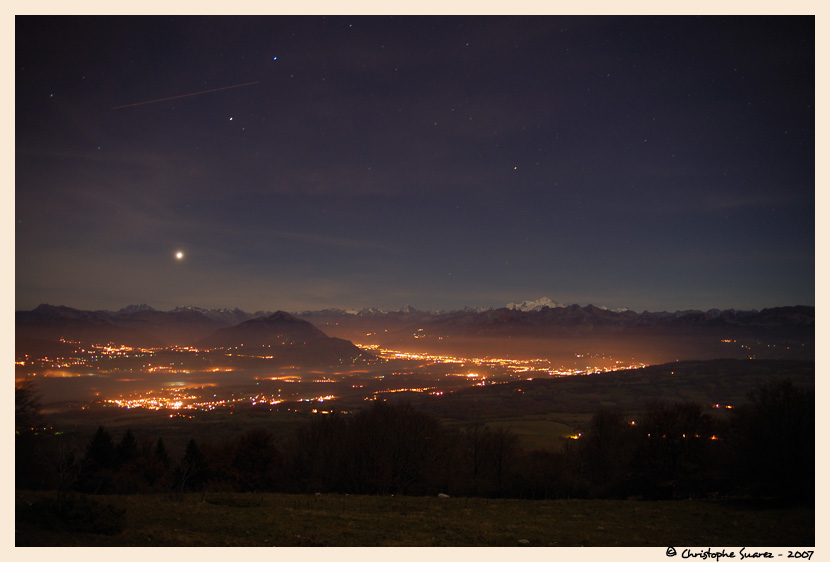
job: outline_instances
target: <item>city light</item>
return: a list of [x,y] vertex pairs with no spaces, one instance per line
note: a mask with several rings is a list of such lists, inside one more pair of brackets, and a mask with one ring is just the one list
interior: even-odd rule
[[[359,345],[361,349],[371,352],[378,359],[370,369],[365,366],[352,370],[325,368],[310,369],[281,365],[266,374],[275,357],[269,354],[242,353],[242,348],[201,349],[193,346],[173,346],[166,348],[142,348],[110,343],[94,345],[65,341],[78,347],[71,356],[41,358],[19,357],[15,364],[20,376],[36,376],[66,378],[106,376],[134,387],[145,381],[152,390],[146,390],[101,396],[93,401],[103,405],[129,409],[184,411],[192,410],[207,411],[261,406],[286,408],[288,404],[318,403],[340,399],[343,391],[353,400],[385,400],[387,396],[411,393],[439,398],[465,387],[483,386],[550,377],[562,377],[643,368],[645,363],[629,363],[602,355],[578,354],[580,358],[601,357],[607,366],[565,367],[543,358],[520,359],[501,357],[462,357],[382,348],[376,345]],[[237,384],[249,384],[248,390],[222,388],[225,383],[200,381],[233,372]],[[267,392],[264,387],[285,383],[290,387]],[[343,390],[319,392],[319,384]],[[238,358],[247,362],[243,368],[235,362]],[[716,403],[712,408],[732,408]],[[194,385],[192,377],[202,379]],[[516,388],[517,393],[524,393],[523,388]]]

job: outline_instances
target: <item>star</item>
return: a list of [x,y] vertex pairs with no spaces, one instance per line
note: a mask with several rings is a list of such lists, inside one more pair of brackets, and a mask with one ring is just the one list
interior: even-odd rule
[[181,251],[177,251],[175,255],[175,258],[180,261],[181,260],[184,258],[184,253]]

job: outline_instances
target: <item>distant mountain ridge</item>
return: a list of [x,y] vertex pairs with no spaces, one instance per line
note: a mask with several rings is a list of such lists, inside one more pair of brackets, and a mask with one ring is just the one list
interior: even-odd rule
[[577,355],[587,349],[613,351],[614,355],[646,357],[649,361],[733,357],[756,357],[813,360],[815,347],[815,307],[799,306],[771,308],[757,311],[717,310],[689,310],[670,312],[637,312],[630,310],[611,310],[590,305],[549,306],[532,302],[510,308],[470,309],[439,313],[417,311],[355,314],[332,310],[298,314],[328,333],[360,343],[413,352],[468,356],[513,356],[556,357],[560,360]]
[[815,307],[791,306],[749,311],[711,309],[707,311],[689,310],[670,312],[637,312],[629,310],[611,310],[590,305],[562,305],[547,298],[496,308],[469,308],[447,312],[425,312],[407,306],[397,311],[366,308],[359,310],[331,309],[290,314],[266,312],[248,313],[237,308],[207,309],[195,307],[179,307],[166,312],[158,311],[147,305],[131,305],[118,311],[87,311],[44,304],[31,311],[16,311],[16,338],[18,342],[71,340],[112,342],[144,346],[190,345],[203,340],[220,330],[235,327],[257,319],[292,317],[326,333],[353,339],[352,334],[384,331],[392,342],[396,333],[410,337],[415,330],[423,336],[506,337],[552,337],[627,334],[651,335],[717,333],[719,337],[771,335],[813,342],[815,327]]
[[434,325],[479,326],[523,326],[544,325],[570,327],[578,326],[609,327],[629,327],[663,325],[684,326],[723,325],[755,325],[759,327],[789,327],[810,328],[814,327],[814,307],[802,306],[790,306],[748,311],[710,309],[706,311],[694,310],[652,312],[644,311],[639,313],[625,308],[611,310],[589,304],[585,306],[560,304],[545,298],[534,301],[525,301],[519,304],[511,303],[501,308],[468,308],[446,312],[426,312],[409,307],[396,311],[365,308],[358,311],[339,309],[329,309],[296,313],[298,317],[310,319],[360,317],[364,318],[379,317],[404,319],[408,317],[428,321]]
[[17,341],[38,340],[54,341],[63,338],[68,340],[100,343],[113,342],[136,346],[155,347],[174,345],[189,345],[220,328],[237,324],[256,316],[237,309],[206,310],[189,307],[180,307],[167,312],[158,311],[147,305],[131,305],[115,312],[103,310],[95,311],[78,310],[68,307],[43,304],[31,311],[19,311],[15,313]]
[[158,311],[146,305],[132,305],[116,312],[104,311],[84,311],[61,306],[42,305],[31,311],[17,311],[16,316],[16,356],[46,356],[67,351],[68,342],[81,342],[85,344],[102,344],[111,343],[140,347],[156,348],[177,345],[195,346],[203,349],[232,348],[238,354],[270,357],[280,364],[305,365],[338,365],[370,360],[374,357],[344,339],[330,337],[310,323],[281,311],[264,316],[256,316],[237,309],[206,310],[193,307],[180,307],[167,312]]

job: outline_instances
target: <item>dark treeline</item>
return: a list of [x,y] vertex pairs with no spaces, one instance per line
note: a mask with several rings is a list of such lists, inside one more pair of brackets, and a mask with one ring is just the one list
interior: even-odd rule
[[560,451],[522,449],[509,429],[492,429],[480,422],[453,429],[406,403],[377,403],[353,415],[320,415],[299,428],[293,436],[278,442],[267,428],[255,429],[231,439],[215,442],[190,440],[183,452],[172,459],[162,439],[138,441],[130,430],[115,437],[102,426],[83,448],[66,447],[60,437],[39,437],[26,430],[35,412],[27,389],[19,402],[16,445],[16,487],[81,492],[89,494],[178,493],[205,491],[435,495],[535,498],[616,498],[639,497],[650,499],[731,496],[811,500],[814,495],[814,395],[785,380],[764,385],[750,395],[750,404],[734,410],[728,420],[719,422],[694,403],[651,403],[635,426],[623,412],[606,409],[597,410],[582,440],[568,440]]

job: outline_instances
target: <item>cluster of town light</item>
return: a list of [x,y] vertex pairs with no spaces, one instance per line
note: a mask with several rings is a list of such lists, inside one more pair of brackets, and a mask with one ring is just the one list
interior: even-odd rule
[[[593,374],[623,370],[637,369],[647,367],[646,363],[636,363],[628,364],[616,359],[612,367],[594,367],[576,368],[554,367],[548,359],[519,359],[480,357],[466,358],[420,353],[411,353],[381,348],[376,345],[363,345],[362,348],[373,352],[383,359],[389,360],[396,359],[423,361],[429,364],[462,364],[488,368],[500,368],[510,372],[518,374],[532,372],[545,373],[550,376],[563,376]],[[465,373],[456,376],[470,376]],[[584,355],[577,355],[577,357],[584,357]]]
[[[462,378],[478,386],[503,383],[495,380],[495,373],[507,373],[509,377],[532,381],[533,376],[557,376],[580,375],[646,367],[644,363],[628,364],[616,360],[612,367],[587,367],[583,369],[554,367],[548,359],[520,359],[481,357],[466,358],[424,353],[410,353],[371,346],[359,346],[375,353],[382,361],[415,361],[428,365],[451,365],[460,367],[444,376]],[[158,355],[163,349],[130,347],[125,345],[105,344],[84,347],[76,357],[38,359],[37,364],[43,376],[95,376],[87,370],[82,371],[77,367],[88,367],[102,373],[101,361],[119,358],[148,358],[138,368],[141,372],[149,374],[189,373],[194,372],[178,364],[158,361]],[[198,396],[199,392],[187,392],[181,388],[135,394],[127,397],[107,398],[103,403],[124,408],[133,408],[183,410],[209,410],[232,407],[246,403],[275,405],[287,401],[283,396],[252,396],[224,398]],[[445,392],[432,385],[379,390],[371,392],[365,399],[376,400],[379,394],[414,392],[441,396]],[[288,383],[303,381],[304,377],[299,373],[295,375],[262,377],[256,380],[270,380]],[[291,398],[298,402],[321,402],[335,399],[332,394],[320,396]],[[176,346],[165,350],[185,354],[197,354],[206,351],[194,347]],[[198,372],[208,373],[231,372],[234,367],[214,366]],[[312,383],[333,383],[337,380],[324,375],[313,378]],[[28,356],[15,363],[23,368],[33,362]],[[378,379],[408,374],[393,372],[374,376]],[[260,355],[260,359],[272,359],[271,355]],[[361,389],[362,384],[351,387]]]

